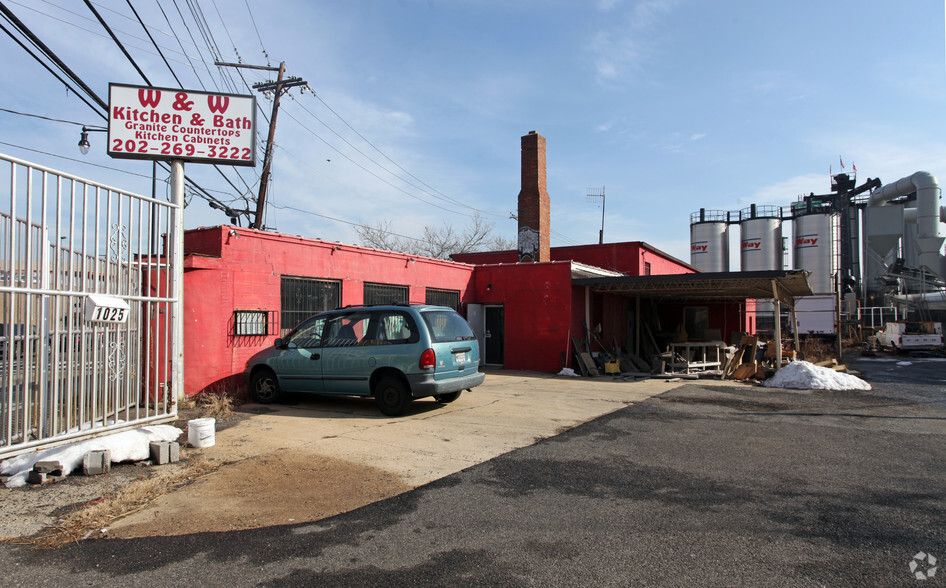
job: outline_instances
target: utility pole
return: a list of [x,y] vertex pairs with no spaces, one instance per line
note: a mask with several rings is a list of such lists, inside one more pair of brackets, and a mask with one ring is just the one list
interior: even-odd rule
[[271,81],[253,84],[253,89],[262,92],[274,92],[274,98],[264,159],[256,210],[254,219],[249,228],[261,229],[263,216],[265,208],[265,199],[272,161],[273,145],[276,123],[281,95],[292,87],[306,85],[307,82],[298,77],[284,78],[285,72],[285,63],[283,60],[278,68],[267,66],[259,66],[218,62],[214,64],[218,66],[222,66],[273,71],[279,72],[276,82]]

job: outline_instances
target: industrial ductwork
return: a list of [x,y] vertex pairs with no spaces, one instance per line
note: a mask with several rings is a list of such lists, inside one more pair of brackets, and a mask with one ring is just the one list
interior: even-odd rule
[[944,265],[944,259],[940,252],[945,239],[939,222],[946,217],[946,207],[940,207],[941,190],[935,177],[927,172],[921,171],[892,183],[887,184],[872,192],[868,201],[868,208],[883,206],[894,199],[916,193],[917,197],[916,212],[905,215],[905,220],[910,221],[914,215],[917,226],[916,246],[918,262],[938,276],[942,278],[946,272]]

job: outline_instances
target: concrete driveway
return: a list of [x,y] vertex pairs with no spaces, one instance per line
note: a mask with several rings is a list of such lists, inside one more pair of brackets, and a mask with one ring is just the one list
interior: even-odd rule
[[372,399],[295,396],[292,404],[242,406],[242,410],[250,416],[217,431],[215,446],[191,451],[222,467],[216,472],[161,498],[140,512],[115,522],[108,534],[113,537],[167,536],[209,531],[229,531],[318,520],[395,495],[462,470],[674,388],[682,383],[662,380],[627,382],[611,378],[575,378],[527,372],[491,371],[483,385],[445,406],[428,399],[416,401],[404,417],[386,417],[377,410]]

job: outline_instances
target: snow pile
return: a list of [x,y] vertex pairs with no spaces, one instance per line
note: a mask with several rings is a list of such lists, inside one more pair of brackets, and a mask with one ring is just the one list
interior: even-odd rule
[[175,441],[184,432],[180,429],[169,425],[155,425],[81,441],[32,453],[25,454],[0,462],[0,475],[11,476],[5,485],[9,488],[23,486],[34,464],[39,461],[59,461],[63,467],[63,475],[67,475],[77,469],[81,470],[84,456],[89,452],[95,450],[110,450],[112,463],[117,463],[125,461],[140,461],[150,458],[150,442],[155,441]]
[[572,369],[567,367],[563,367],[561,371],[557,373],[557,375],[562,376],[578,376],[578,374]]
[[800,389],[847,390],[870,390],[871,386],[863,380],[852,375],[835,371],[833,369],[817,366],[805,361],[794,361],[777,371],[773,377],[764,381],[763,385],[769,387]]

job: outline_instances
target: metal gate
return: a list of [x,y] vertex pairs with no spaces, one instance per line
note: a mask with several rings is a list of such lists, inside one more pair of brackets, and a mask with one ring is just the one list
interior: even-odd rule
[[[0,200],[0,459],[35,449],[176,418],[176,403],[168,385],[172,378],[169,358],[175,358],[172,316],[178,312],[171,255],[161,255],[161,247],[176,247],[181,236],[173,233],[180,208],[170,203],[138,195],[0,154]],[[93,322],[88,311],[91,295],[104,295],[120,299],[129,306],[125,322]]]

